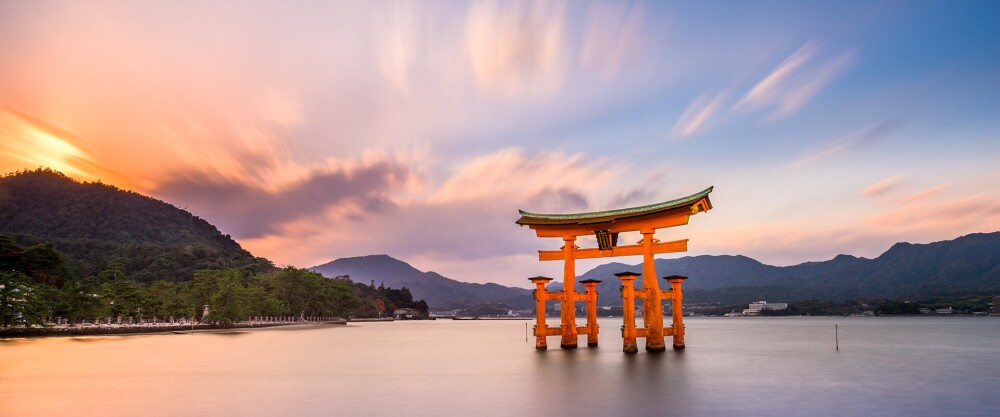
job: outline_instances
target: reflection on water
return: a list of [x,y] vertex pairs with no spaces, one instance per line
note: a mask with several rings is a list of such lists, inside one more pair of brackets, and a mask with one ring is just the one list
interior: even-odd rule
[[[993,415],[1000,406],[1000,318],[709,318],[687,320],[687,350],[652,354],[622,355],[618,319],[603,319],[600,348],[534,350],[533,340],[525,341],[524,321],[438,321],[353,324],[349,326],[293,330],[14,340],[0,342],[0,416],[92,415],[97,416],[216,416],[439,415],[443,416],[570,415],[760,415]],[[833,324],[840,325],[840,351],[834,349]]]

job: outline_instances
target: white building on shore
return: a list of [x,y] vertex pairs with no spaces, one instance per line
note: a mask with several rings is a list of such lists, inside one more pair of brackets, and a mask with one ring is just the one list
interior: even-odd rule
[[762,310],[782,310],[787,309],[788,305],[787,303],[768,303],[765,301],[759,301],[754,303],[750,303],[747,309],[744,309],[742,314],[746,316],[758,316]]

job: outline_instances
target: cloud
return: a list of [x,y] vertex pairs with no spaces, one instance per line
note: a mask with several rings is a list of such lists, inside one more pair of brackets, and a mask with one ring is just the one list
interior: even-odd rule
[[128,187],[132,184],[116,171],[107,167],[94,153],[86,140],[73,133],[21,111],[0,107],[0,172],[10,172],[26,168],[47,167],[61,172],[71,177],[84,181],[101,181],[122,187]]
[[818,55],[818,48],[815,42],[808,42],[787,58],[770,73],[747,92],[737,104],[737,108],[746,107],[754,109],[767,106],[776,108],[764,121],[774,121],[788,116],[796,112],[811,100],[815,95],[843,73],[853,62],[854,52],[843,53],[831,59],[813,66],[807,65]]
[[901,173],[893,176],[883,179],[867,187],[861,191],[861,195],[871,197],[877,197],[882,196],[899,187],[905,177]]
[[[608,168],[602,160],[587,161],[582,154],[570,155],[555,151],[544,151],[528,154],[520,148],[512,147],[473,159],[459,167],[457,171],[441,185],[430,198],[431,202],[437,203],[489,199],[500,199],[510,202],[527,203],[534,197],[539,202],[552,202],[554,197],[580,194],[580,188],[598,189],[604,186],[617,174],[617,170]],[[577,200],[570,205],[580,205],[579,197],[571,197],[568,201]],[[534,212],[535,207],[524,207]],[[550,198],[538,198],[545,194]]]
[[871,258],[879,256],[897,242],[921,243],[952,239],[971,233],[1000,230],[1000,202],[995,193],[980,193],[968,196],[944,199],[927,198],[908,204],[890,204],[875,212],[839,220],[817,222],[813,219],[754,222],[719,227],[695,225],[697,232],[691,250],[701,254],[742,254],[772,265],[787,265],[832,258],[840,253]]
[[477,2],[470,9],[467,20],[466,31],[468,54],[476,78],[483,90],[501,96],[511,97],[524,94],[530,96],[548,96],[558,91],[562,86],[566,72],[564,12],[564,7],[561,3],[539,2],[513,2],[509,3]]
[[407,90],[410,82],[410,75],[417,53],[417,45],[419,33],[416,28],[413,13],[409,3],[397,3],[387,10],[382,20],[376,20],[375,25],[377,29],[373,31],[376,44],[374,52],[378,68],[390,81],[395,88],[402,90]]
[[[530,230],[514,225],[519,209],[540,212],[576,212],[590,210],[594,195],[605,191],[619,170],[607,168],[607,162],[553,151],[527,152],[519,148],[506,148],[475,158],[459,166],[442,182],[417,198],[393,200],[375,210],[354,210],[346,215],[338,211],[313,212],[273,228],[265,235],[240,241],[248,250],[271,254],[279,262],[289,262],[302,266],[316,265],[339,257],[386,253],[408,260],[415,259],[439,272],[465,274],[479,266],[481,270],[475,275],[451,275],[456,278],[476,282],[495,281],[519,285],[522,278],[545,266],[532,259],[530,263],[508,265],[499,271],[493,267],[510,259],[533,258],[534,251],[540,248],[557,248],[561,242],[541,241]],[[308,235],[308,244],[301,243],[303,234]]]
[[259,237],[277,231],[282,224],[324,213],[332,205],[366,213],[383,211],[395,204],[387,195],[406,182],[409,173],[406,167],[389,161],[382,161],[353,168],[316,170],[300,181],[285,185],[279,190],[269,190],[251,184],[209,176],[193,174],[179,177],[161,184],[154,190],[154,194],[187,208],[200,216],[210,219],[222,229],[239,239]]
[[670,168],[661,168],[652,172],[641,185],[622,192],[617,193],[609,202],[609,206],[615,208],[621,208],[636,205],[641,205],[653,203],[653,199],[657,197],[660,188],[665,178],[670,172]]
[[816,48],[815,43],[809,42],[800,48],[787,58],[767,76],[751,89],[746,94],[739,104],[744,106],[744,104],[756,107],[773,100],[777,94],[780,87],[793,72],[814,57],[816,53]]
[[871,144],[883,138],[891,133],[897,126],[897,122],[893,120],[886,120],[864,129],[853,132],[838,138],[828,143],[824,146],[800,157],[784,166],[787,168],[794,169],[803,168],[819,161],[850,150],[858,149]]
[[991,193],[981,193],[963,197],[940,200],[932,200],[930,195],[936,195],[941,191],[933,189],[933,193],[923,195],[909,203],[894,205],[888,210],[874,216],[867,221],[868,226],[887,232],[897,233],[943,235],[997,230],[1000,226],[1000,201]]
[[896,205],[903,205],[921,202],[924,202],[934,197],[951,188],[951,185],[947,184],[940,185],[929,187],[915,193],[895,198],[890,200],[890,203]]
[[670,137],[681,138],[686,138],[702,130],[711,117],[715,114],[727,93],[721,93],[712,98],[707,95],[701,95],[691,102],[674,126],[670,133]]
[[579,61],[581,68],[595,73],[607,79],[616,78],[623,70],[628,68],[627,64],[643,54],[644,45],[643,38],[643,6],[636,4],[630,5],[618,3],[594,3],[588,9],[584,26]]

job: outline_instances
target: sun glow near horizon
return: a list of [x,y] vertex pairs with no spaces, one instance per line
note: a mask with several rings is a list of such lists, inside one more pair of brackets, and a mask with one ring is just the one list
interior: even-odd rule
[[522,278],[548,272],[544,263],[511,261],[551,247],[512,225],[519,209],[540,212],[578,212],[650,204],[715,186],[713,212],[664,238],[691,238],[690,254],[744,254],[774,265],[829,258],[841,253],[873,257],[898,241],[930,242],[1000,228],[1000,167],[1000,85],[997,81],[1000,29],[982,17],[995,15],[999,5],[908,2],[904,15],[893,4],[729,4],[724,9],[708,4],[549,2],[300,2],[270,4],[176,2],[134,3],[53,1],[0,3],[0,172],[49,167],[81,181],[104,181],[190,209],[262,256],[281,264],[310,266],[341,257],[384,252],[459,280],[522,285]]

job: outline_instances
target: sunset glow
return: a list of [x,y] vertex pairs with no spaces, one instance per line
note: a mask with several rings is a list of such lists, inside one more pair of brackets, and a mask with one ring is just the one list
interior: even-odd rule
[[[513,224],[519,209],[540,212],[576,212],[642,205],[690,194],[714,185],[714,210],[681,231],[661,230],[661,239],[691,238],[689,254],[742,254],[779,265],[831,258],[842,253],[874,258],[896,241],[927,242],[1000,229],[1000,34],[997,3],[836,3],[815,5],[747,3],[677,4],[630,2],[307,2],[247,4],[240,2],[14,2],[0,2],[0,169],[3,173],[46,166],[82,181],[101,181],[159,198],[207,219],[255,254],[285,265],[309,267],[342,257],[384,253],[456,279],[528,287],[525,276],[561,274],[561,263],[538,263],[534,251],[557,249],[562,242],[541,240]],[[580,273],[601,262],[580,262]]]

